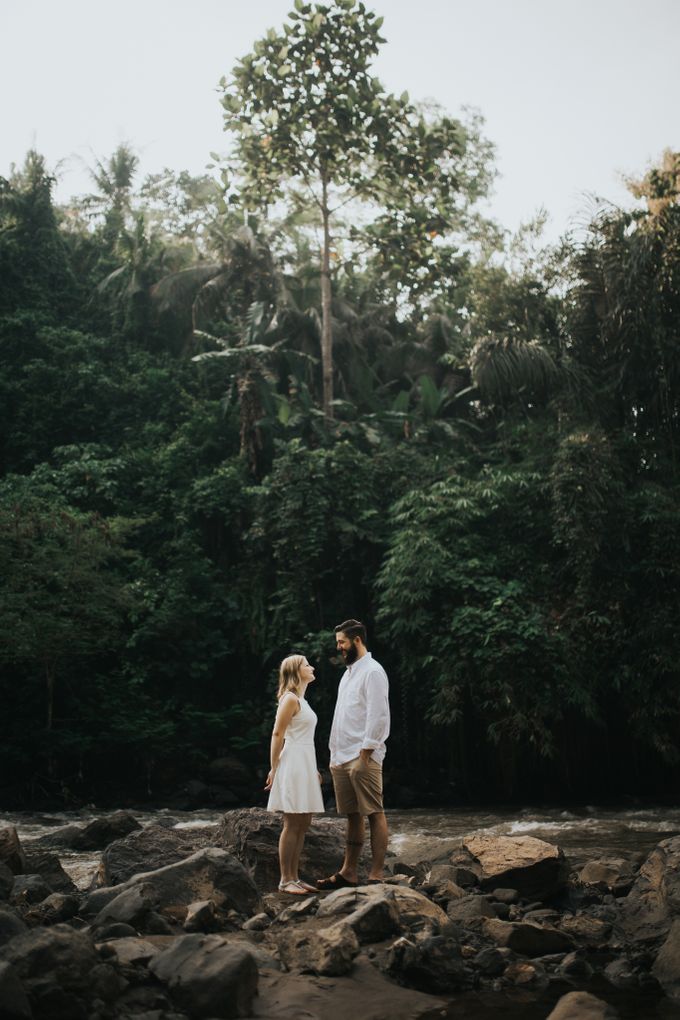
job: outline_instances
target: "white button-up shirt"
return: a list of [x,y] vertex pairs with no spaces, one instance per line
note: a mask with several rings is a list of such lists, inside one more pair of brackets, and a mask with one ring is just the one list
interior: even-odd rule
[[370,652],[366,653],[347,668],[340,682],[329,742],[331,766],[341,765],[358,757],[361,749],[372,749],[371,759],[381,764],[386,754],[385,742],[389,734],[390,724],[390,714],[388,697],[389,687],[387,676],[383,668],[372,656]]

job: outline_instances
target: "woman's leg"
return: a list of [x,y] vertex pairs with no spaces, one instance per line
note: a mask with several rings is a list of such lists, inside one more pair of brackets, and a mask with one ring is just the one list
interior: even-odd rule
[[295,880],[297,876],[297,859],[296,855],[298,842],[298,828],[297,819],[301,816],[294,814],[283,813],[283,826],[279,841],[279,857],[281,877],[281,883]]
[[294,860],[293,862],[294,868],[294,875],[296,879],[299,877],[299,863],[304,843],[306,833],[311,823],[311,812],[304,814],[298,814],[296,817],[298,821],[297,830],[297,837]]

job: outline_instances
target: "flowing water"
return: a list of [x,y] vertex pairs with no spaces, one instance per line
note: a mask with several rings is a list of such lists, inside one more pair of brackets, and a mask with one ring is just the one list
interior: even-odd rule
[[[680,808],[638,808],[616,809],[585,806],[567,810],[524,808],[512,811],[507,808],[416,810],[389,812],[390,850],[405,861],[432,860],[445,855],[461,836],[481,832],[500,835],[531,835],[561,846],[575,868],[588,860],[607,856],[644,857],[661,840],[680,833]],[[462,1020],[545,1020],[558,998],[576,986],[551,984],[545,991],[538,993],[528,990],[493,992],[485,990],[457,995],[444,1013],[436,1011],[431,1016]],[[612,1003],[618,1010],[622,1020],[680,1020],[680,1004],[673,1003],[651,990],[617,990],[597,976],[587,984],[588,990]],[[25,843],[69,823],[85,824],[103,813],[93,810],[48,814],[0,813],[0,825],[15,825]],[[176,828],[218,825],[224,812],[207,810],[187,812],[163,809],[132,812],[141,824],[159,823]],[[88,888],[100,855],[90,852],[83,854],[58,851],[63,865],[80,888]]]

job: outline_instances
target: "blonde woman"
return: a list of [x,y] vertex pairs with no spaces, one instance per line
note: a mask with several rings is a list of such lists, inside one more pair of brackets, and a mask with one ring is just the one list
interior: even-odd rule
[[306,688],[315,678],[314,669],[303,655],[290,655],[281,664],[279,674],[278,707],[271,739],[271,768],[264,788],[270,792],[267,810],[283,812],[283,827],[279,842],[280,878],[279,891],[294,895],[305,895],[310,892],[317,892],[316,888],[300,880],[298,872],[300,858],[306,832],[311,822],[311,813],[324,811],[320,787],[321,777],[317,770],[314,743],[314,732],[318,718],[305,699]]

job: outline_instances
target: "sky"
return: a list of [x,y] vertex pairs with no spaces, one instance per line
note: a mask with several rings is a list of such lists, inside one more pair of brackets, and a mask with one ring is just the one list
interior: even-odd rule
[[[511,232],[544,208],[549,216],[545,240],[554,240],[585,218],[592,194],[624,206],[633,203],[622,182],[625,175],[641,176],[666,148],[680,149],[680,0],[506,0],[368,0],[367,5],[385,18],[382,31],[387,41],[373,66],[385,87],[398,94],[407,89],[412,100],[434,99],[455,116],[465,105],[477,108],[485,119],[485,135],[496,145],[497,182],[487,211]],[[110,155],[119,143],[128,142],[138,152],[142,175],[168,168],[202,174],[212,151],[226,152],[228,142],[223,130],[217,82],[269,27],[281,28],[293,0],[79,0],[0,0],[0,27],[4,40],[0,71],[0,177],[34,146],[58,175],[57,199],[91,191],[87,166]]]

